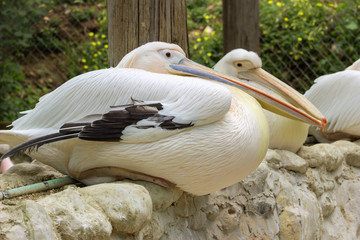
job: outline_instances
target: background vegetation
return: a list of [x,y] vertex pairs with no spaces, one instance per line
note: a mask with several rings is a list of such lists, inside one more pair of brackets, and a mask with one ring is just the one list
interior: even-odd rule
[[[84,72],[107,67],[107,25],[105,0],[0,0],[1,5],[0,18],[0,78],[0,121],[12,121],[19,116],[18,112],[33,108],[39,97],[55,88],[68,79]],[[359,0],[326,0],[322,1],[312,0],[260,0],[261,55],[265,69],[303,92],[309,87],[317,76],[342,70],[360,57],[360,29]],[[188,24],[191,59],[212,67],[222,56],[222,7],[221,0],[187,0],[188,8]]]

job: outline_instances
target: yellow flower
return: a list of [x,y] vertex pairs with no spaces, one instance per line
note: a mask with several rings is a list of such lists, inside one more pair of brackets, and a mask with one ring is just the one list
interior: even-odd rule
[[294,58],[295,60],[299,60],[300,58],[300,56],[299,55],[295,55]]
[[302,38],[300,37],[298,37],[298,41],[301,42],[302,40]]
[[201,42],[202,41],[201,38],[197,38],[196,40],[197,42]]
[[80,60],[84,63],[86,63],[86,59],[84,59]]
[[108,48],[108,44],[105,44],[104,47],[105,48],[107,49]]
[[96,46],[96,43],[95,42],[91,42],[92,45],[95,46]]
[[289,20],[286,16],[284,19],[285,22],[289,21]]
[[95,53],[94,56],[95,57],[97,57],[99,55]]
[[84,69],[88,69],[88,66],[86,65],[84,65]]
[[298,13],[299,16],[303,16],[305,14],[301,11],[299,12]]
[[281,2],[277,2],[276,5],[280,7],[282,6],[282,3]]
[[263,32],[263,35],[266,35],[267,33],[267,31],[265,29]]
[[97,45],[101,45],[101,42],[99,41],[96,42]]
[[94,34],[95,33],[91,32],[88,34],[90,37],[94,36]]
[[207,56],[210,57],[212,56],[212,53],[207,53]]
[[195,32],[195,36],[199,36],[200,35],[199,32]]
[[100,68],[98,66],[94,66],[94,69],[97,70]]
[[102,34],[101,37],[101,38],[105,39],[103,38],[106,38],[106,35]]
[[102,55],[103,54],[99,51],[98,50],[98,55]]
[[214,36],[215,35],[215,31],[212,31],[211,34],[212,35]]
[[273,2],[274,1],[270,0],[268,2],[268,4],[273,4]]
[[204,38],[205,42],[206,41],[210,38],[206,36]]
[[204,14],[205,19],[209,19],[210,17],[210,16],[205,14],[205,16]]
[[317,3],[316,6],[321,7],[322,5],[322,3]]

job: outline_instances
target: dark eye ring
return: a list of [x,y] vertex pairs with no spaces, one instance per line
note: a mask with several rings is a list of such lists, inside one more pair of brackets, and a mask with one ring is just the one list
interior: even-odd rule
[[239,67],[242,67],[242,64],[241,63],[237,63],[238,68]]
[[166,55],[169,59],[171,57],[171,53],[170,52],[166,52]]

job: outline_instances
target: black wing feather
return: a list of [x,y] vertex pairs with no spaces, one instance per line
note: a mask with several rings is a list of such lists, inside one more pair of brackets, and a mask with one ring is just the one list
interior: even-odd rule
[[[120,141],[124,129],[129,126],[133,126],[139,129],[153,128],[157,126],[169,130],[180,129],[193,126],[193,123],[183,124],[173,122],[174,116],[168,116],[159,114],[159,111],[163,109],[162,103],[147,104],[137,101],[135,102],[137,103],[118,106],[111,106],[111,110],[104,114],[97,114],[89,115],[77,121],[66,123],[60,128],[58,133],[48,135],[33,139],[17,146],[7,153],[2,156],[1,160],[7,157],[12,157],[16,152],[37,149],[42,145],[54,142],[77,137],[80,139],[92,141],[109,141],[113,142]],[[155,124],[153,125],[135,125],[140,121],[145,119]]]

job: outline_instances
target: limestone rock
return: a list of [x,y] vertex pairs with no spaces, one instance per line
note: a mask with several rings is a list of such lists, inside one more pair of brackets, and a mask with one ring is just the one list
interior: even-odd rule
[[297,154],[308,162],[310,167],[318,167],[322,165],[324,165],[325,166],[327,171],[333,171],[338,168],[341,164],[343,160],[343,154],[340,149],[336,146],[331,144],[321,143],[322,144],[317,144],[309,147],[305,146],[301,147]]
[[40,163],[36,161],[32,163],[25,163],[17,164],[12,167],[5,173],[0,175],[0,188],[1,190],[14,188],[26,185],[40,182],[56,178],[63,176],[62,174],[54,170],[49,167],[47,167]]
[[306,179],[309,189],[316,194],[317,197],[320,197],[324,192],[328,191],[332,191],[335,187],[336,182],[335,181],[332,176],[327,174],[327,172],[324,166],[323,168],[315,169],[311,169],[310,167],[306,173]]
[[275,169],[284,168],[288,170],[301,173],[305,173],[308,167],[308,163],[303,159],[294,153],[289,151],[283,150],[273,150],[269,149],[265,159],[266,159],[269,165]]
[[337,204],[337,203],[333,194],[329,192],[324,192],[326,193],[322,194],[319,200],[321,205],[323,217],[327,217],[331,215],[333,212]]
[[112,227],[110,222],[105,214],[100,207],[94,204],[94,200],[82,196],[80,192],[75,188],[69,188],[61,192],[50,195],[38,201],[39,204],[43,206],[52,219],[62,239],[66,240],[87,239],[109,239],[112,231]]
[[[194,240],[211,239],[328,239],[359,239],[360,213],[360,169],[357,164],[359,146],[355,143],[340,141],[330,144],[319,144],[308,147],[302,147],[298,155],[280,150],[269,150],[265,159],[256,170],[240,182],[205,196],[193,196],[174,187],[167,189],[153,184],[140,181],[123,181],[80,188],[72,185],[57,193],[48,192],[39,198],[35,194],[32,198],[36,201],[5,200],[0,203],[0,239],[42,239],[111,239],[115,240],[156,239],[190,239]],[[12,169],[16,183],[11,181],[11,177],[5,175],[0,177],[0,186],[26,184],[51,176],[38,170],[34,171],[32,166],[24,167],[20,167]]]
[[154,211],[162,211],[166,210],[169,206],[175,202],[182,196],[183,192],[183,191],[176,187],[165,188],[155,184],[148,182],[140,181],[135,182],[145,187],[148,191],[151,197]]
[[283,187],[276,199],[277,202],[283,210],[280,214],[279,218],[280,220],[280,239],[320,239],[321,233],[320,229],[322,224],[321,207],[314,193],[302,186],[295,186],[283,178]]
[[101,184],[86,187],[78,190],[81,193],[90,196],[88,202],[94,202],[101,207],[105,215],[110,221],[115,232],[132,233],[138,232],[144,225],[146,223],[150,220],[152,212],[152,202],[149,193],[144,187],[137,184],[122,182]]
[[350,152],[346,154],[345,159],[346,163],[350,165],[351,166],[355,167],[360,168],[360,149],[357,150],[353,152]]
[[0,204],[0,238],[5,240],[15,240],[32,239],[43,240],[52,239],[56,240],[61,238],[57,234],[52,221],[46,212],[39,204],[34,201],[30,200],[15,202],[7,200]]
[[332,143],[339,148],[343,151],[345,160],[347,164],[351,165],[349,166],[360,167],[360,146],[357,145],[357,144],[347,141],[341,140],[336,142]]

